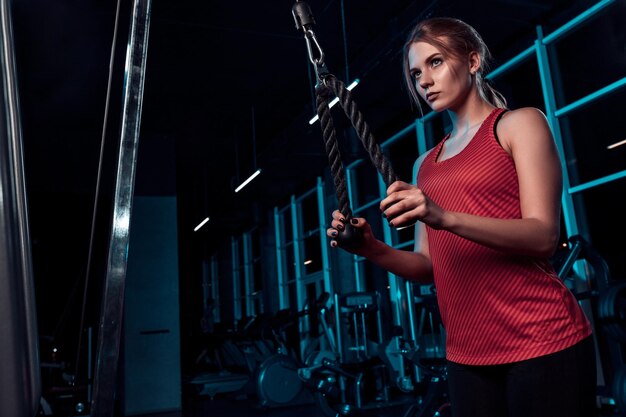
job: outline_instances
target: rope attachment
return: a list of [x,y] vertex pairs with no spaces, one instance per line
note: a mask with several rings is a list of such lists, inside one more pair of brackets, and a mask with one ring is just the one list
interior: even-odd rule
[[317,110],[335,189],[339,205],[339,210],[347,220],[344,230],[340,231],[336,239],[340,246],[350,249],[357,249],[362,243],[362,231],[353,227],[350,222],[353,216],[350,206],[345,173],[339,149],[333,122],[330,112],[329,101],[333,95],[338,97],[339,103],[355,129],[358,136],[369,155],[371,161],[381,175],[385,184],[389,186],[398,179],[391,165],[376,142],[372,132],[352,98],[351,92],[346,88],[344,83],[331,74],[326,74],[316,86],[316,92]]
[[374,166],[382,176],[384,182],[388,186],[398,179],[389,162],[382,152],[362,114],[358,109],[350,91],[346,88],[345,84],[328,71],[324,61],[325,55],[311,28],[315,22],[311,9],[305,2],[297,1],[292,8],[296,28],[304,33],[310,62],[314,65],[316,74],[316,106],[330,167],[340,211],[346,220],[344,231],[340,230],[336,239],[340,246],[349,249],[358,248],[362,243],[362,230],[354,228],[350,222],[353,216],[350,206],[345,173],[340,153],[329,103],[333,96],[337,97],[341,106],[355,129]]

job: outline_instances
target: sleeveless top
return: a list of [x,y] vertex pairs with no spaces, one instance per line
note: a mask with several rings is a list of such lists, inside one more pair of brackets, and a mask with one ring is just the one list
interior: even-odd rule
[[[473,242],[444,230],[435,230],[427,226],[427,234],[440,313],[446,332],[446,355],[448,360],[467,365],[490,365],[516,362],[559,351],[575,344],[591,334],[591,326],[574,296],[558,277],[547,259],[501,252]],[[495,109],[485,120],[473,138],[460,153],[442,161],[436,161],[445,141],[438,144],[425,158],[419,170],[417,184],[433,201],[446,210],[493,218],[520,219],[521,213],[518,179],[513,159],[499,144],[495,135],[495,125],[506,109]]]

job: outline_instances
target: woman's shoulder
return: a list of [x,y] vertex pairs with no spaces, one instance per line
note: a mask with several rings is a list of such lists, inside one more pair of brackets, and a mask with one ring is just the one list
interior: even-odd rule
[[545,114],[539,109],[532,107],[526,107],[508,111],[504,113],[497,126],[497,134],[503,146],[508,149],[515,142],[519,140],[526,142],[532,138],[536,138],[541,141],[544,138],[551,138],[550,128]]
[[499,123],[499,127],[508,128],[514,128],[536,124],[543,126],[547,126],[547,119],[544,113],[540,109],[532,107],[525,107],[507,111],[503,114]]

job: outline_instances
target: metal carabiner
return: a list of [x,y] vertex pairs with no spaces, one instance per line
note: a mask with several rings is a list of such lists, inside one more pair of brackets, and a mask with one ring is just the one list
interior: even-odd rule
[[297,0],[292,8],[292,12],[297,30],[301,30],[304,32],[309,59],[315,68],[317,82],[325,84],[325,76],[329,74],[324,62],[325,58],[325,55],[311,27],[316,23],[310,8],[306,2]]
[[[310,28],[305,31],[305,37],[308,54],[310,60],[312,64],[317,65],[324,65],[324,61],[325,55],[314,33]],[[318,58],[315,58],[313,48],[313,44],[316,49],[319,56]]]
[[[316,37],[314,33],[311,29],[305,29],[305,37],[307,49],[310,61],[314,65],[316,76],[316,78],[319,83],[325,84],[325,76],[329,74],[329,72],[326,66],[324,61],[325,55],[321,47],[318,42]],[[319,56],[316,59],[313,47],[315,45],[316,51]]]

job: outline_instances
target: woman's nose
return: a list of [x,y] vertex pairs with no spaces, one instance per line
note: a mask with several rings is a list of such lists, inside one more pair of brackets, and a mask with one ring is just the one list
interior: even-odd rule
[[423,89],[426,89],[432,86],[432,78],[425,73],[423,73],[419,79],[418,84],[419,82],[419,86]]

